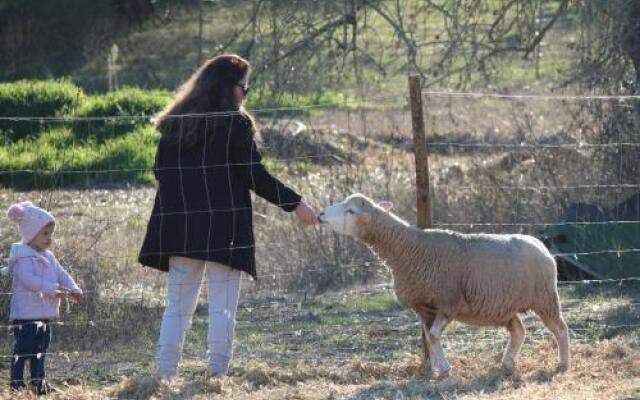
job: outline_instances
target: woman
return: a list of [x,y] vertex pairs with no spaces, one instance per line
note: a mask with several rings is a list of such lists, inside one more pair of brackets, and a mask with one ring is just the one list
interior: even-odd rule
[[208,341],[209,353],[208,373],[212,376],[226,375],[232,355],[236,311],[242,270],[256,278],[252,209],[250,190],[286,211],[293,212],[303,224],[312,225],[318,220],[314,211],[302,201],[301,196],[269,174],[263,165],[254,140],[255,126],[253,119],[242,107],[249,90],[250,63],[236,55],[220,55],[205,62],[182,86],[173,101],[156,117],[155,124],[161,134],[154,169],[158,184],[154,206],[139,257],[140,264],[168,272],[168,301],[161,324],[157,362],[157,376],[170,382],[175,378],[185,336],[195,309],[204,272],[208,279],[209,317]]

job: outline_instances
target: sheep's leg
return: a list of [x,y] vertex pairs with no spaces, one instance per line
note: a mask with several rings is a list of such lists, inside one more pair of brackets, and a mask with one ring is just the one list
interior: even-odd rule
[[551,316],[540,315],[544,324],[553,334],[558,345],[559,359],[558,370],[565,371],[569,369],[570,365],[569,357],[570,359],[569,339],[568,326],[560,314],[559,310]]
[[506,327],[510,334],[510,338],[502,359],[502,365],[509,370],[513,370],[517,361],[520,350],[525,338],[526,330],[519,315],[516,314],[510,319],[506,325]]
[[443,331],[450,321],[444,314],[437,314],[429,332],[428,339],[432,349],[431,355],[436,357],[438,366],[440,378],[446,377],[450,371],[450,366],[446,359],[445,355],[440,342],[440,338]]
[[426,368],[430,366],[430,372],[434,372],[434,364],[435,358],[430,356],[431,351],[431,347],[428,339],[428,335],[434,320],[434,316],[425,316],[419,315],[420,319],[422,322],[421,334],[423,349],[423,362]]

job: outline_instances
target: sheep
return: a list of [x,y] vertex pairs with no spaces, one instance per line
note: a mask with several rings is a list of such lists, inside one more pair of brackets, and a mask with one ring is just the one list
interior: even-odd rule
[[389,202],[376,203],[362,194],[353,194],[343,201],[327,207],[318,215],[319,222],[328,224],[335,232],[354,237],[368,246],[391,269],[396,297],[402,305],[415,311],[422,323],[422,335],[425,358],[429,359],[430,374],[438,370],[441,378],[447,376],[450,369],[440,342],[441,335],[446,326],[453,320],[474,325],[506,327],[511,336],[502,358],[502,364],[509,372],[514,370],[526,331],[519,314],[533,310],[553,334],[558,345],[559,357],[558,371],[566,371],[569,367],[569,341],[568,328],[562,316],[558,292],[555,260],[541,241],[531,236],[514,234],[466,234],[440,229],[418,229],[390,212],[393,204]]

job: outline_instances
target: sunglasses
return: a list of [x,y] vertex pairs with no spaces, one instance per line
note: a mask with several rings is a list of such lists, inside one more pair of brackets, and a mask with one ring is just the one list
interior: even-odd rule
[[245,96],[249,93],[250,89],[250,86],[246,84],[237,84],[236,86],[240,87],[242,90],[243,95]]

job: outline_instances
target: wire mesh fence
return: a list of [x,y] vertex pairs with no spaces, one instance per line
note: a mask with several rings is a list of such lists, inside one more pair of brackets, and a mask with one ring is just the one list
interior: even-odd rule
[[[159,137],[144,116],[87,118],[2,118],[28,134],[26,139],[15,140],[5,134],[1,176],[0,208],[29,198],[56,214],[55,254],[83,289],[87,300],[81,306],[63,302],[60,320],[52,321],[53,339],[47,355],[50,379],[69,382],[85,379],[114,381],[124,372],[141,367],[151,370],[157,351],[157,342],[167,294],[165,274],[138,265],[137,258],[154,202],[154,159]],[[424,92],[435,227],[471,232],[524,233],[540,236],[550,227],[570,225],[589,226],[621,224],[630,226],[634,245],[622,247],[614,243],[583,251],[557,254],[572,257],[610,253],[615,261],[625,254],[637,256],[640,251],[640,188],[635,108],[636,96],[533,96]],[[280,365],[295,361],[345,363],[360,355],[375,360],[394,360],[403,352],[417,352],[419,327],[414,315],[398,307],[393,298],[390,273],[363,245],[318,226],[302,228],[291,217],[256,196],[252,210],[258,278],[242,280],[236,328],[235,357],[240,360],[263,359]],[[410,113],[397,98],[370,99],[368,107],[322,107],[250,110],[260,126],[260,146],[267,169],[299,192],[316,210],[356,192],[395,202],[395,213],[412,222],[416,218]],[[587,343],[638,330],[640,319],[637,281],[613,274],[616,280],[591,283],[566,282],[558,285],[574,343]],[[503,347],[508,333],[502,330],[457,326],[448,333],[445,347],[465,353],[487,345]],[[187,337],[183,358],[203,362],[212,337],[207,338],[207,319],[225,310],[207,313],[206,295],[196,292],[194,325]],[[8,316],[12,292],[10,276],[0,277],[0,374],[8,380],[14,324]],[[567,210],[577,203],[592,204],[604,211],[601,218],[567,218]],[[536,318],[526,318],[530,345],[549,340],[549,335]],[[6,260],[11,242],[20,238],[16,228],[3,218],[0,229]],[[194,166],[198,170],[232,169],[245,163],[229,163]],[[243,211],[236,207],[208,208],[202,214]],[[216,119],[229,116],[210,114],[175,117]],[[212,284],[204,278],[203,293]],[[178,167],[180,174],[192,167]],[[190,318],[190,311],[176,317]]]

